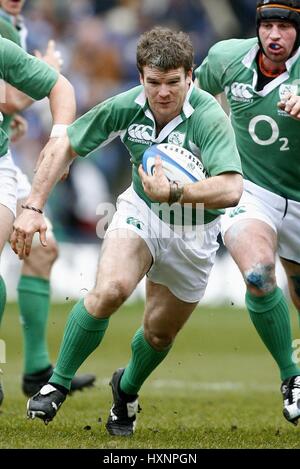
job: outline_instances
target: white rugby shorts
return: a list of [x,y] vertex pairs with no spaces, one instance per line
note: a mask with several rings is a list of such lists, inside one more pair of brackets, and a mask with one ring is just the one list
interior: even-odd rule
[[0,203],[6,207],[13,212],[14,216],[16,216],[17,190],[17,176],[16,167],[12,159],[10,152],[0,158]]
[[283,258],[295,262],[300,263],[300,203],[280,196],[257,185],[245,179],[244,184],[244,190],[238,206],[226,209],[226,213],[221,218],[221,228],[223,240],[226,232],[230,227],[241,220],[252,219],[260,220],[268,224],[274,230],[277,235],[278,241],[278,255]]
[[16,165],[17,179],[17,200],[20,200],[25,199],[28,197],[31,190],[31,185],[26,175],[22,172],[20,168]]
[[216,252],[219,246],[217,239],[220,229],[220,216],[209,224],[203,225],[196,230],[190,227],[183,232],[181,227],[174,228],[160,220],[160,219],[137,194],[131,186],[118,197],[117,210],[107,230],[107,234],[119,229],[126,229],[134,232],[146,242],[153,258],[153,263],[147,275],[152,282],[166,286],[174,296],[188,303],[198,302],[204,295],[211,269],[214,263]]

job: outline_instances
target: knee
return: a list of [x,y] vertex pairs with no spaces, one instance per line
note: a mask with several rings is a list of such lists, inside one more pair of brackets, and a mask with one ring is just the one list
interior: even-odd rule
[[58,247],[56,242],[54,238],[49,238],[47,241],[47,247],[44,247],[39,244],[33,246],[29,257],[25,258],[23,266],[23,272],[25,275],[29,275],[47,278],[50,276],[51,270],[54,263],[58,256]]
[[148,323],[144,323],[144,336],[147,341],[154,349],[158,351],[162,351],[169,347],[175,339],[176,333],[172,333],[171,331],[161,331],[151,325],[151,322],[146,322]]
[[275,267],[275,262],[270,262],[268,263],[258,263],[252,267],[248,270],[244,272],[244,277],[247,287],[248,291],[255,296],[262,296],[273,291],[276,286]]
[[44,247],[39,243],[37,244],[33,244],[30,255],[27,259],[29,263],[33,258],[38,259],[43,263],[52,266],[57,258],[58,258],[59,252],[58,246],[56,241],[54,238],[50,237],[47,240],[47,245],[48,246]]
[[108,317],[120,307],[125,301],[131,293],[125,281],[121,280],[115,280],[113,281],[104,282],[99,289],[95,288],[87,295],[86,299],[86,303],[90,312],[98,317]]
[[41,249],[44,249],[44,253],[47,257],[49,261],[49,263],[53,264],[57,259],[59,254],[59,250],[58,245],[55,239],[56,238],[50,237],[47,241],[47,248],[41,247]]

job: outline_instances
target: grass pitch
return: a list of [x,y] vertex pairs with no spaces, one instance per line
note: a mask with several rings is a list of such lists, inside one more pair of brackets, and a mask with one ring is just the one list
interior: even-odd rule
[[[142,408],[134,436],[130,438],[112,438],[106,433],[105,424],[111,402],[109,379],[115,368],[126,365],[130,352],[130,341],[133,334],[140,325],[142,318],[143,305],[125,306],[111,319],[110,326],[101,345],[89,358],[81,368],[79,372],[94,372],[98,378],[94,388],[69,397],[54,420],[46,427],[41,420],[30,421],[25,418],[26,398],[21,394],[22,352],[22,341],[16,304],[8,304],[0,337],[6,341],[6,364],[2,365],[4,373],[5,398],[0,415],[0,448],[154,448],[300,448],[300,429],[286,422],[282,416],[282,402],[279,390],[280,381],[273,361],[260,342],[246,312],[232,307],[198,308],[180,333],[171,353],[146,382],[140,393],[140,404]],[[71,302],[61,305],[53,305],[49,322],[49,341],[52,358],[55,360],[63,329],[68,313],[72,306]],[[293,315],[295,337],[299,336],[295,315]]]

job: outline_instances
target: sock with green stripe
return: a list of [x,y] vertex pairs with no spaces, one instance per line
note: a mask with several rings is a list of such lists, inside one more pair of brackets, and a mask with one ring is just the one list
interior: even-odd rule
[[6,301],[6,288],[5,283],[1,275],[0,277],[0,326],[1,324],[2,318],[4,313]]
[[21,322],[23,330],[24,346],[24,374],[33,374],[45,369],[50,366],[50,361],[47,344],[47,337],[46,337],[50,298],[50,285],[49,280],[38,277],[21,275],[18,285],[18,301],[20,310]]
[[84,300],[82,299],[74,306],[70,314],[65,330],[56,366],[49,382],[55,386],[57,384],[69,390],[71,385],[71,382],[77,370],[84,361],[97,347],[101,342],[109,323],[109,318],[98,319],[89,314],[84,305]]
[[172,345],[162,351],[156,350],[145,340],[143,326],[135,333],[131,343],[132,355],[131,359],[124,372],[120,381],[120,388],[122,392],[131,395],[136,395],[144,382],[154,369],[164,360],[172,346]]
[[288,307],[286,300],[280,288],[277,287],[274,291],[263,297],[258,297],[253,295],[247,291],[246,296],[246,305],[250,314],[251,319],[256,329],[262,340],[275,360],[279,368],[282,381],[292,376],[300,374],[300,370],[294,362],[292,356],[293,352],[290,319]]

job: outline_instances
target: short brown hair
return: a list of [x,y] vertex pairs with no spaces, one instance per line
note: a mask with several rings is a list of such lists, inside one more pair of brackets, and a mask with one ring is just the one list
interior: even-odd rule
[[192,69],[194,64],[194,50],[190,39],[188,35],[181,31],[177,32],[170,29],[159,27],[155,27],[155,28],[142,34],[139,39],[137,47],[137,67],[140,73],[143,74],[143,67],[147,66],[157,68],[163,71],[167,71],[183,67],[186,73]]

